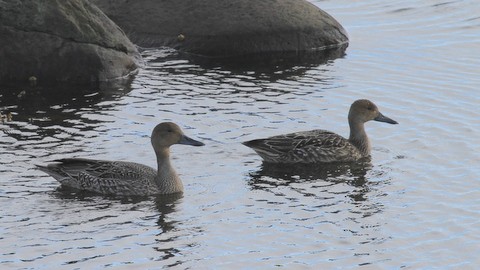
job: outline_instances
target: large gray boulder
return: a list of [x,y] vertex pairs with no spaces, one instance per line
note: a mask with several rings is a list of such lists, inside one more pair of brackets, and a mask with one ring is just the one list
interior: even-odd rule
[[219,57],[261,53],[315,50],[344,45],[348,43],[347,33],[341,25],[331,16],[306,0],[157,0],[90,0],[97,5],[114,21],[122,28],[133,42],[142,47],[153,47],[168,46],[185,52],[207,56]]
[[15,81],[27,81],[29,77],[36,76],[38,83],[65,81],[76,83],[86,83],[110,80],[124,76],[135,70],[141,58],[136,48],[125,35],[121,29],[106,16],[103,12],[86,0],[0,0],[0,82]]

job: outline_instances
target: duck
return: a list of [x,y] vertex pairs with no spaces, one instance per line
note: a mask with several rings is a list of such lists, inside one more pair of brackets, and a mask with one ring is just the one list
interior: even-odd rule
[[262,158],[265,163],[278,164],[303,164],[322,163],[345,162],[354,162],[366,157],[370,157],[371,149],[371,145],[364,126],[365,123],[372,120],[392,124],[398,124],[398,122],[382,114],[377,107],[372,101],[365,99],[360,99],[353,102],[350,108],[348,116],[348,121],[350,129],[350,135],[348,139],[330,131],[319,129],[307,131],[297,132],[243,142],[244,145],[253,149]]
[[80,158],[67,158],[56,160],[52,163],[45,166],[36,165],[41,170],[54,178],[64,186],[79,190],[109,195],[132,196],[141,196],[158,195],[179,193],[183,192],[183,185],[181,180],[171,164],[170,157],[170,145],[179,144],[194,146],[203,146],[204,144],[185,135],[181,129],[177,124],[170,122],[166,122],[156,125],[151,134],[151,143],[156,154],[157,166],[157,170],[148,166],[134,162],[101,160]]

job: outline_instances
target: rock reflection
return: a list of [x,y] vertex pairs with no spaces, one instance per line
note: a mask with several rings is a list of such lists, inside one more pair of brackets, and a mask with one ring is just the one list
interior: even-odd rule
[[40,85],[32,85],[27,83],[23,84],[7,85],[0,85],[1,106],[18,115],[14,118],[21,119],[39,117],[38,112],[47,112],[60,106],[66,108],[76,109],[87,107],[102,101],[108,101],[117,99],[130,91],[131,78],[120,81],[103,82],[103,83],[90,86],[83,86],[67,84],[59,84],[46,86]]
[[[55,135],[57,131],[49,127],[56,125],[65,128],[71,128],[75,126],[75,123],[88,121],[88,124],[95,124],[103,122],[92,119],[83,119],[78,112],[101,102],[119,100],[131,90],[130,85],[132,78],[126,78],[122,80],[101,83],[94,86],[77,86],[69,84],[59,84],[47,86],[26,83],[22,84],[8,85],[4,85],[0,86],[0,110],[5,114],[12,114],[13,121],[9,121],[7,126],[2,128],[8,135],[20,141],[31,139],[32,123],[36,128],[36,136],[42,138]],[[88,130],[88,126],[94,127],[91,125],[85,125],[81,128]]]
[[[273,82],[289,78],[293,76],[302,76],[308,71],[335,59],[344,57],[347,45],[323,50],[304,52],[277,53],[226,58],[209,58],[180,52],[170,49],[147,50],[141,53],[150,65],[149,69],[153,66],[159,67],[164,71],[171,69],[171,74],[179,75],[179,68],[186,68],[185,73],[200,75],[215,70],[219,70],[223,72],[228,72],[229,76],[236,75],[243,75],[247,74],[257,79],[267,80]],[[184,61],[183,65],[179,65],[178,61]],[[174,63],[170,66],[168,63]]]
[[203,57],[182,53],[179,55],[189,60],[205,69],[219,68],[223,70],[228,70],[234,73],[242,73],[246,71],[254,71],[257,73],[269,73],[274,74],[283,71],[289,70],[294,67],[297,67],[304,72],[309,69],[326,63],[331,60],[344,57],[347,45],[336,48],[314,51],[289,52],[254,55],[225,58],[211,58]]

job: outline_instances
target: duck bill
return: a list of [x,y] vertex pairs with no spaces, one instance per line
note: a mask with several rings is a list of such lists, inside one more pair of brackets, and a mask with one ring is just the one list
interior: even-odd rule
[[185,135],[183,135],[178,143],[179,144],[189,145],[194,146],[204,146],[204,143],[200,142],[189,137]]
[[379,113],[377,117],[373,119],[376,121],[383,122],[391,124],[398,124],[398,122],[390,118],[383,115],[384,114]]

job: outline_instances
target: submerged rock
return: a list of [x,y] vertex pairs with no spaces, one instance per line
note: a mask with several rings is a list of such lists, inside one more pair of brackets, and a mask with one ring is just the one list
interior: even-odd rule
[[38,0],[32,1],[16,0],[0,1],[0,82],[17,81],[27,81],[34,76],[39,83],[65,81],[76,83],[86,83],[109,80],[124,76],[135,70],[141,59],[137,50],[118,26],[114,23],[100,10],[86,0]]
[[344,45],[348,43],[348,36],[343,27],[331,16],[306,0],[145,0],[90,0],[97,5],[114,21],[122,28],[133,42],[142,47],[153,47],[168,46],[184,52],[206,56],[214,57],[235,56],[249,54],[318,50]]

